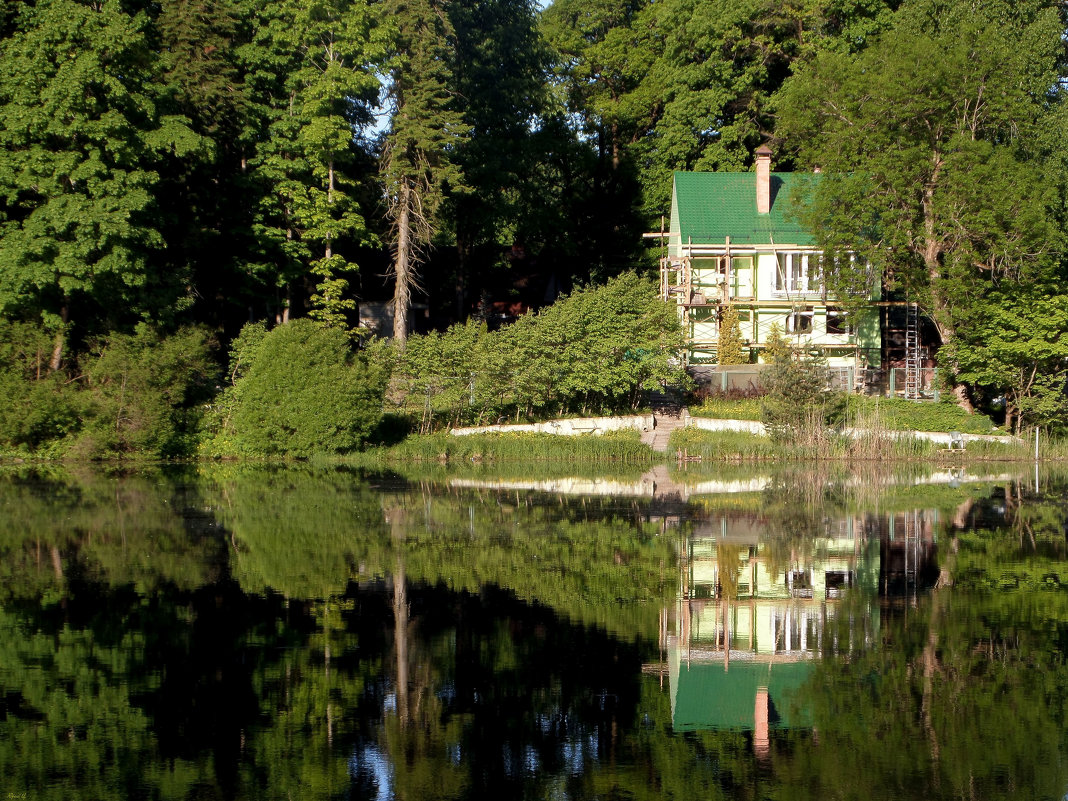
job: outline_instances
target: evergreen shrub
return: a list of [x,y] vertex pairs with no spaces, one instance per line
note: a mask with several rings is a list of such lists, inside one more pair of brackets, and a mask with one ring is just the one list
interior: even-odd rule
[[793,348],[782,335],[777,326],[773,326],[767,344],[766,353],[767,367],[762,373],[762,382],[767,392],[762,404],[762,420],[772,440],[794,444],[818,445],[830,436],[833,428],[843,422],[846,403],[845,393],[828,391],[829,377],[826,362],[820,358],[804,356],[799,349]]
[[358,448],[379,422],[389,369],[384,360],[353,353],[348,335],[344,331],[301,318],[264,333],[256,329],[243,331],[233,348],[230,375],[235,377],[219,407],[223,419],[217,422],[218,430],[208,450],[220,455],[283,456],[306,457],[316,453],[344,453]]

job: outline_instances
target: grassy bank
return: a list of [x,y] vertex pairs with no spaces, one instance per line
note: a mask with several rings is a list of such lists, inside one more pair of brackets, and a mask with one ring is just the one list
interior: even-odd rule
[[[955,404],[949,403],[914,402],[898,398],[868,397],[850,395],[847,400],[846,423],[851,426],[892,430],[935,432],[958,431],[971,434],[986,434],[999,433],[988,416],[976,413],[970,414]],[[690,407],[690,413],[697,417],[759,421],[762,415],[760,398],[731,399],[713,396],[706,399],[700,405]]]
[[[1034,461],[1034,442],[969,441],[965,451],[947,451],[943,444],[912,438],[894,438],[891,432],[874,430],[871,435],[854,438],[833,434],[808,445],[777,443],[765,436],[740,432],[714,432],[688,428],[675,431],[670,442],[670,452],[710,462],[739,461],[800,461],[823,460],[862,461],[920,461],[949,465],[980,461]],[[1040,459],[1044,461],[1068,461],[1068,440],[1042,440],[1040,444]]]
[[589,463],[594,464],[611,463],[645,465],[662,461],[662,456],[641,443],[639,433],[635,431],[609,432],[602,436],[584,436],[570,437],[529,433],[514,433],[453,436],[444,432],[422,436],[412,436],[391,447],[373,449],[349,456],[346,460],[362,466],[378,466],[401,462],[453,464],[516,462]]
[[857,439],[832,435],[812,443],[794,444],[775,442],[767,436],[740,432],[711,432],[693,428],[676,430],[669,445],[672,452],[681,452],[685,457],[714,462],[758,460],[765,461],[860,460],[891,460],[895,461],[932,460],[938,457],[940,446],[926,441],[910,439],[895,439],[874,435]]

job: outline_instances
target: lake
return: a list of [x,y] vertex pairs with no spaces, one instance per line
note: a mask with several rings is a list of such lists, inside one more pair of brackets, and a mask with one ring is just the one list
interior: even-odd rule
[[216,465],[115,470],[84,467],[6,468],[0,474],[0,792],[5,798],[77,799],[1068,799],[1068,478],[1011,467],[888,470],[721,468],[630,470],[435,468],[418,475],[368,474],[337,467]]

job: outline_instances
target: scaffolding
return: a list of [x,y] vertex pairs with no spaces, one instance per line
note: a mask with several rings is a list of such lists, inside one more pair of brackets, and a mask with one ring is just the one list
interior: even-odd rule
[[922,364],[922,356],[919,344],[919,311],[917,302],[910,302],[906,308],[905,347],[905,398],[912,400],[920,399],[920,372]]

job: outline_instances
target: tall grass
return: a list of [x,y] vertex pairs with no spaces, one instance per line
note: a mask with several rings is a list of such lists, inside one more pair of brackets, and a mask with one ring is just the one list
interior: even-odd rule
[[585,436],[567,437],[548,434],[524,433],[487,434],[456,437],[443,432],[424,436],[412,436],[392,447],[375,449],[353,457],[353,461],[366,466],[413,462],[458,464],[489,462],[527,462],[649,464],[660,461],[662,457],[640,442],[640,434],[636,431],[608,432],[602,436]]
[[709,395],[698,405],[688,407],[692,416],[705,417],[717,419],[732,419],[756,421],[760,421],[762,416],[762,399],[758,397],[754,398],[730,398],[719,395]]
[[[850,426],[889,430],[943,432],[957,431],[974,434],[989,434],[998,432],[988,416],[978,413],[970,414],[955,404],[944,402],[917,402],[904,399],[850,395],[847,401],[847,419]],[[732,398],[711,394],[698,405],[689,407],[693,416],[721,419],[762,420],[762,398]]]
[[[1006,443],[985,441],[969,442],[965,451],[948,451],[942,444],[905,436],[894,436],[894,431],[874,430],[855,438],[831,432],[820,433],[794,442],[777,442],[766,436],[739,432],[713,432],[696,429],[679,429],[671,435],[670,450],[679,456],[713,462],[734,461],[797,461],[830,460],[877,462],[931,462],[951,464],[966,462],[1001,460],[1008,461],[1026,461],[1033,458],[1033,446],[1023,442]],[[1045,443],[1042,453],[1043,460],[1068,459],[1068,442]]]
[[775,443],[766,436],[744,432],[724,431],[712,432],[694,428],[680,428],[672,432],[669,442],[669,452],[679,456],[709,462],[764,460],[775,460],[788,458],[782,446]]

